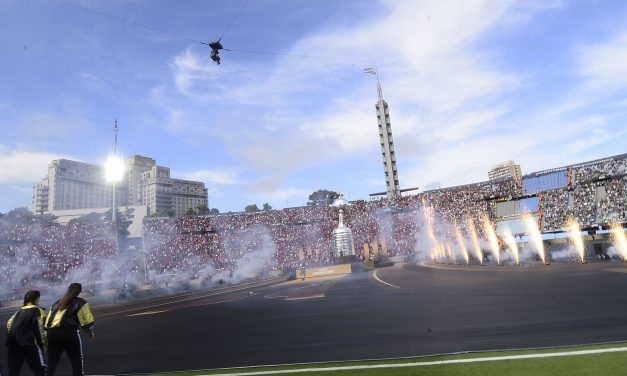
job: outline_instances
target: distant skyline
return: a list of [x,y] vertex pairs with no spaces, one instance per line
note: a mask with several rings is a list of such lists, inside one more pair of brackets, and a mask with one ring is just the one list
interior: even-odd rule
[[[304,205],[310,192],[323,188],[341,192],[349,199],[368,199],[368,193],[386,191],[376,122],[376,77],[362,73],[365,67],[377,67],[391,116],[401,188],[419,186],[421,190],[487,180],[490,166],[513,159],[526,173],[627,152],[627,4],[621,1],[340,1],[248,0],[229,0],[172,2],[163,0],[6,0],[0,1],[0,178],[0,212],[31,205],[32,185],[46,175],[48,163],[60,157],[101,165],[113,147],[113,124],[116,117],[120,126],[119,149],[124,158],[137,154],[155,158],[158,164],[170,167],[174,177],[204,181],[209,189],[209,206],[224,211],[240,211],[248,204],[269,202],[274,208]],[[221,66],[209,60],[210,49],[196,41],[209,42],[224,33]]]

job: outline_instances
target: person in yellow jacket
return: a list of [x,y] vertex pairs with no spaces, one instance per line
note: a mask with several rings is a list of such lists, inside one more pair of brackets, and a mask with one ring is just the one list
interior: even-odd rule
[[54,303],[50,309],[46,318],[45,327],[47,331],[48,345],[48,376],[53,376],[63,351],[65,351],[70,359],[74,376],[84,376],[82,344],[79,331],[81,327],[88,335],[91,340],[95,339],[94,328],[94,318],[87,302],[78,296],[82,290],[82,285],[79,283],[72,283],[63,297]]
[[11,317],[7,323],[7,337],[6,344],[8,348],[8,356],[9,376],[18,376],[25,360],[36,376],[44,376],[46,373],[46,366],[43,355],[46,339],[43,323],[44,324],[45,313],[44,309],[38,306],[40,298],[40,292],[36,290],[31,290],[25,294],[23,306]]

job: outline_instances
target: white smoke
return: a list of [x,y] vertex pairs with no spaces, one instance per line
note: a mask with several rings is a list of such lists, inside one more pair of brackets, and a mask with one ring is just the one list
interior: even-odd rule
[[233,273],[232,281],[237,282],[244,279],[257,277],[261,273],[271,270],[274,265],[274,257],[277,251],[277,247],[271,238],[268,233],[263,233],[261,247],[245,254],[242,258],[238,260],[236,269]]
[[222,270],[212,276],[212,280],[223,283],[237,283],[262,276],[272,270],[276,264],[275,257],[277,250],[277,246],[268,232],[264,227],[259,226],[245,232],[239,237],[231,237],[228,241],[228,247],[234,250],[230,258],[235,260],[235,267],[233,271]]
[[416,211],[416,216],[415,218],[417,225],[418,230],[416,236],[416,241],[414,249],[414,253],[416,261],[426,261],[431,259],[430,252],[432,245],[428,235],[427,230],[425,223],[424,214],[422,209]]
[[579,260],[579,256],[575,247],[571,245],[559,249],[556,251],[551,251],[550,253],[553,260],[557,261],[561,261],[576,262]]
[[607,249],[607,254],[613,259],[615,259],[624,260],[624,256],[621,253],[619,248],[615,246],[612,246]]

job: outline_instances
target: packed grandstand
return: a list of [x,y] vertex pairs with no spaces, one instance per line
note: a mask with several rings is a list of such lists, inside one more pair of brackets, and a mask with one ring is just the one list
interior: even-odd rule
[[[531,212],[544,233],[564,231],[567,219],[574,218],[583,229],[602,228],[610,223],[627,223],[627,154],[598,160],[529,174],[520,179],[490,181],[427,191],[393,200],[354,201],[344,208],[344,222],[352,229],[357,257],[365,259],[373,247],[384,249],[389,256],[411,255],[415,251],[424,229],[420,213],[425,204],[430,206],[435,214],[437,237],[452,237],[451,224],[456,223],[464,232],[470,218],[480,232],[482,218],[488,217],[498,230],[508,228],[515,234],[523,233],[521,213]],[[248,213],[148,218],[144,219],[143,267],[148,275],[160,275],[184,271],[196,273],[202,270],[215,274],[233,273],[248,258],[263,262],[255,267],[264,271],[292,271],[304,263],[308,265],[323,265],[331,262],[332,232],[337,224],[338,210],[331,206],[308,206]],[[109,224],[15,224],[0,220],[0,278],[17,288],[44,281],[52,283],[66,281],[77,269],[87,273],[92,280],[100,278],[107,261],[119,254],[115,228]]]

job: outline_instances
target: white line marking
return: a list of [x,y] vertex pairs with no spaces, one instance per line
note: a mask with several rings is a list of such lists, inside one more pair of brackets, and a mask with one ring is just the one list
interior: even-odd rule
[[[460,271],[484,271],[495,272],[506,271],[510,271],[533,270],[529,268],[523,269],[518,267],[515,269],[509,268],[506,266],[514,266],[512,265],[502,266],[496,267],[492,267],[484,265],[478,265],[474,264],[469,266],[465,265],[459,265],[456,267],[451,266],[451,267],[432,265],[427,264],[426,261],[416,263],[416,266],[435,269],[449,270]],[[539,268],[534,270],[540,270]]]
[[238,373],[225,373],[206,375],[204,376],[245,376],[264,375],[315,372],[344,371],[351,370],[374,369],[397,368],[438,365],[471,363],[508,360],[527,359],[556,357],[571,356],[577,356],[618,352],[627,352],[627,347],[621,347],[619,348],[614,348],[590,350],[584,350],[565,352],[530,354],[477,358],[455,359],[436,361],[387,364],[364,365],[354,366],[342,366],[314,368],[305,368],[284,370],[264,371],[258,371]]
[[129,317],[148,315],[158,314],[161,313],[168,312],[171,310],[167,310],[159,310],[147,311],[134,314],[130,314],[126,316]]
[[422,261],[415,264],[420,267],[420,266],[428,268],[438,269],[449,270],[473,271],[481,271],[490,270],[492,269],[487,269],[482,267],[481,269],[475,268],[454,267],[439,266],[435,265],[430,265],[425,262],[425,261]]
[[308,296],[300,297],[296,297],[290,298],[292,297],[287,297],[283,300],[290,301],[301,300],[312,299],[321,298],[325,298],[325,294],[323,293],[318,293]]
[[377,275],[378,270],[375,270],[372,275],[373,275],[374,278],[379,282],[392,287],[394,288],[401,289],[401,288],[397,286],[390,283],[384,281],[380,279]]

